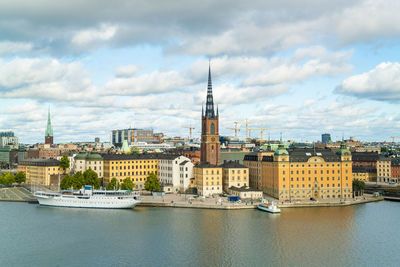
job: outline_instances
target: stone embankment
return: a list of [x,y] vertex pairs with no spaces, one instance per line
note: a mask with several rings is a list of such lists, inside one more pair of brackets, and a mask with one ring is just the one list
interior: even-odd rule
[[[154,199],[150,196],[144,196],[143,202],[137,206],[150,207],[164,207],[187,208],[214,209],[224,209],[228,210],[243,209],[253,209],[257,207],[258,202],[240,203],[229,203],[224,197],[219,202],[217,198],[193,199],[188,200],[176,195],[167,195],[164,197],[159,197]],[[293,208],[316,207],[335,207],[355,205],[360,204],[379,201],[383,200],[383,197],[364,196],[353,200],[339,201],[309,201],[305,202],[301,201],[291,202],[283,202],[275,201],[278,207],[283,208]]]
[[281,208],[295,208],[314,207],[336,207],[345,206],[356,205],[365,203],[381,201],[385,199],[382,197],[377,197],[367,196],[365,197],[360,197],[354,200],[336,201],[322,201],[302,202],[282,203],[278,203],[277,206]]
[[30,202],[36,200],[33,196],[30,191],[23,187],[9,187],[7,188],[0,188],[0,201],[20,202]]

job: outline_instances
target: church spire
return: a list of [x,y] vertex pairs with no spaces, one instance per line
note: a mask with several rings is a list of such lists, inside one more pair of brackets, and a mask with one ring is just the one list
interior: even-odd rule
[[211,72],[210,67],[210,63],[209,61],[209,66],[208,83],[207,92],[206,107],[206,111],[205,116],[211,118],[215,118],[214,104],[213,99],[212,87]]
[[53,132],[51,123],[50,112],[50,108],[49,106],[48,115],[47,126],[45,134],[45,136],[53,136]]

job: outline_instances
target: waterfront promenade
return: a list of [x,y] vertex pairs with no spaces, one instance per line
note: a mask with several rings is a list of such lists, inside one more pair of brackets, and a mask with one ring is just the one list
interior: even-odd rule
[[[167,194],[163,197],[153,197],[148,195],[142,196],[143,202],[138,206],[155,207],[165,207],[188,208],[218,209],[253,209],[257,207],[258,201],[245,201],[238,203],[229,203],[226,197],[210,198],[194,198],[190,195],[183,195]],[[283,201],[278,201],[270,197],[266,197],[269,201],[273,201],[281,208],[291,208],[314,207],[326,207],[347,206],[379,201],[383,201],[383,197],[373,197],[371,194],[353,199],[341,200],[329,200],[307,201],[293,201],[289,202]]]
[[[164,196],[158,196],[154,197],[148,194],[146,195],[142,195],[143,202],[137,206],[150,207],[167,207],[182,208],[205,209],[219,209],[228,210],[249,209],[253,209],[257,207],[258,201],[254,200],[246,200],[233,203],[228,201],[227,197],[200,197],[196,198],[192,195],[176,194],[167,194]],[[354,205],[384,200],[384,197],[374,197],[371,195],[367,194],[361,197],[357,197],[356,199],[336,200],[301,201],[278,201],[271,197],[265,196],[263,197],[269,201],[273,201],[281,208],[294,208],[317,207],[330,207]],[[0,201],[23,202],[29,202],[36,203],[35,199],[29,190],[23,187],[10,187],[8,188],[0,188]]]

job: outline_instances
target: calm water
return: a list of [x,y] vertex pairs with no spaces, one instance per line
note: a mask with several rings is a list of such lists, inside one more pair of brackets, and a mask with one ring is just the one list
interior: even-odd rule
[[133,210],[94,210],[42,207],[30,204],[0,202],[0,266],[134,266],[264,266],[268,265],[293,266],[398,266],[400,259],[400,203],[392,202],[380,202],[350,207],[324,208],[286,209],[279,215],[273,215],[256,210],[234,211],[202,210],[163,208],[137,208]]

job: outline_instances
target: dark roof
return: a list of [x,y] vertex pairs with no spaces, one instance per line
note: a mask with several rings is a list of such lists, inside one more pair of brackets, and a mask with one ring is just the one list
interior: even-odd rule
[[53,159],[30,159],[28,160],[24,160],[19,163],[20,165],[37,166],[58,166],[60,165],[60,161]]
[[221,166],[211,164],[207,162],[203,162],[201,163],[195,167],[199,168],[217,168]]
[[179,157],[179,155],[175,155],[158,153],[147,153],[145,154],[102,154],[104,161],[121,160],[138,160],[157,159],[173,159]]
[[400,158],[395,158],[391,159],[391,165],[394,166],[400,166]]
[[247,161],[258,161],[258,159],[257,152],[254,152],[250,153],[244,156],[244,160]]
[[309,158],[314,157],[314,156],[321,157],[327,162],[336,162],[340,161],[340,157],[330,149],[326,148],[325,149],[303,148],[294,148],[288,150],[289,154],[289,161],[292,162],[307,162]]
[[376,152],[353,152],[352,155],[352,161],[355,162],[376,162],[378,159],[379,158],[379,154]]
[[182,166],[189,162],[190,161],[186,160],[182,162],[178,165],[182,165]]
[[271,162],[273,162],[273,156],[263,156],[262,161]]
[[352,172],[355,173],[376,173],[377,171],[378,170],[374,167],[368,166],[353,166],[352,168]]
[[224,162],[224,163],[220,165],[220,167],[227,168],[247,168],[247,167],[235,161],[228,161]]
[[242,192],[261,192],[261,190],[250,188],[245,186],[241,187],[235,187],[233,186],[229,188],[230,190]]
[[387,157],[382,155],[381,154],[377,160],[380,161],[391,161],[392,158]]

